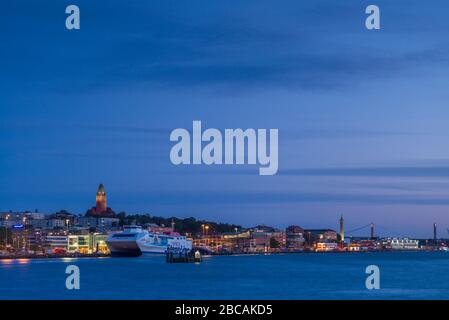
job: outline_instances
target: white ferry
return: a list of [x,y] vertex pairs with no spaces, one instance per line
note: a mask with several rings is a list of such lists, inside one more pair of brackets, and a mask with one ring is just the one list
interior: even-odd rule
[[154,233],[143,229],[139,226],[125,226],[123,232],[111,234],[107,239],[106,243],[110,251],[112,256],[139,256],[146,253],[155,253],[162,254],[166,253],[168,249],[181,250],[185,250],[190,251],[192,248],[192,241],[186,239],[186,237],[174,232]]

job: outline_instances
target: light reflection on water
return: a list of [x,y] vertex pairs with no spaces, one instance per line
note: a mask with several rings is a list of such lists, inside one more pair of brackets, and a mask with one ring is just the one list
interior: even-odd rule
[[[145,256],[137,258],[99,258],[32,259],[0,260],[0,299],[185,299],[449,299],[449,253],[439,252],[386,253],[309,254],[280,254],[266,255],[214,256],[205,258],[202,263],[188,263],[166,264],[164,256]],[[381,290],[365,290],[365,267],[372,264],[378,265],[381,273]],[[65,270],[70,263],[80,267],[81,283],[81,290],[66,290],[65,285],[66,275]]]
[[31,259],[27,258],[19,258],[15,259],[0,259],[0,264],[4,264],[8,265],[13,264],[26,264],[30,263]]

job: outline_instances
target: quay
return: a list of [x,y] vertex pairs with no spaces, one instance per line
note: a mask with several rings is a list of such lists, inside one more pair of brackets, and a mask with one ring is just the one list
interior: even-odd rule
[[53,259],[74,258],[96,258],[107,257],[111,256],[109,254],[101,253],[86,254],[76,253],[56,254],[53,253],[49,254],[14,254],[0,255],[0,260],[4,260],[25,259]]
[[189,251],[178,251],[180,252],[172,251],[168,250],[166,254],[166,262],[169,263],[198,263],[202,262],[202,257],[199,251],[195,251],[195,253],[193,250]]

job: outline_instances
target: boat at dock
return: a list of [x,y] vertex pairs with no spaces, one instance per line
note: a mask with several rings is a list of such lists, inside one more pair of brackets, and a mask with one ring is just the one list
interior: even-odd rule
[[140,226],[125,226],[123,232],[116,233],[112,234],[107,238],[106,243],[110,251],[112,256],[138,256],[149,253],[152,254],[165,254],[169,249],[173,250],[188,251],[192,250],[192,242],[185,237],[176,232],[169,232],[157,233],[142,229]]

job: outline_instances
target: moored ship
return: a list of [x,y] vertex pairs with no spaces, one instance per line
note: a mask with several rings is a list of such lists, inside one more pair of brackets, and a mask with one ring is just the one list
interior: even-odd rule
[[166,253],[168,249],[190,251],[192,248],[192,242],[185,237],[176,232],[171,232],[157,233],[142,229],[140,226],[125,226],[123,232],[111,234],[106,241],[108,247],[112,256],[139,256],[146,253],[162,254]]

